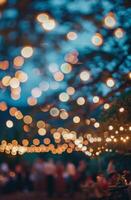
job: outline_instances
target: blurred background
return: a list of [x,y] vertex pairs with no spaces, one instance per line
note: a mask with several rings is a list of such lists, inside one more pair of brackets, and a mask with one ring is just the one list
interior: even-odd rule
[[[0,0],[0,125],[1,129],[0,140],[0,164],[6,163],[6,172],[12,171],[17,174],[17,165],[19,164],[18,170],[25,174],[25,169],[22,163],[27,163],[34,169],[34,164],[40,159],[42,163],[50,164],[50,159],[54,158],[51,164],[57,168],[57,162],[66,165],[71,162],[76,169],[79,168],[79,163],[82,159],[88,166],[85,171],[87,171],[86,175],[88,178],[88,173],[92,176],[106,171],[108,165],[112,159],[116,161],[115,165],[116,171],[122,174],[124,170],[130,171],[131,155],[131,138],[130,134],[131,130],[130,116],[131,110],[131,78],[130,63],[131,57],[130,36],[131,14],[130,1],[116,0],[112,1],[106,0],[38,0]],[[5,176],[10,177],[9,172]],[[78,185],[82,185],[80,181]]]

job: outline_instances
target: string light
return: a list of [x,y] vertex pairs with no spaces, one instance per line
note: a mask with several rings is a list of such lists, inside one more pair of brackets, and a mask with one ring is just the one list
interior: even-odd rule
[[119,28],[117,28],[114,32],[115,37],[119,39],[123,37],[124,36],[124,32],[123,29]]
[[99,98],[98,96],[94,96],[93,99],[93,103],[98,103],[100,99]]
[[85,104],[85,100],[84,97],[79,97],[77,100],[77,104],[82,106],[83,105]]
[[119,107],[119,112],[124,112],[125,109],[122,107],[120,109]]
[[131,79],[131,72],[129,72],[128,75],[129,79]]
[[6,3],[8,1],[6,0],[0,0],[0,5],[2,5]]
[[[45,31],[44,43],[41,42],[40,46],[47,45],[49,48],[49,56],[46,60],[48,64],[44,66],[47,71],[39,65],[32,70],[31,68],[26,69],[26,62],[30,62],[25,59],[34,56],[34,61],[39,52],[36,48],[36,55],[32,46],[24,46],[21,50],[21,55],[12,53],[12,60],[4,60],[0,61],[0,69],[4,76],[0,82],[0,86],[3,95],[5,91],[9,93],[9,97],[7,103],[5,100],[0,102],[0,111],[5,112],[3,111],[9,112],[9,115],[16,120],[22,120],[22,129],[26,136],[35,130],[38,134],[33,140],[31,145],[28,139],[22,139],[22,147],[17,140],[12,140],[12,142],[2,140],[0,147],[0,152],[4,152],[13,155],[19,154],[21,155],[26,152],[30,153],[35,152],[50,152],[54,154],[60,154],[64,152],[71,153],[74,151],[82,151],[88,156],[97,156],[104,151],[111,152],[114,147],[110,148],[107,143],[111,143],[111,146],[118,142],[126,143],[130,138],[127,134],[131,129],[128,123],[123,125],[120,120],[117,125],[118,120],[113,118],[107,122],[103,122],[100,124],[95,118],[85,119],[90,116],[88,115],[83,119],[81,115],[86,107],[86,96],[92,92],[98,93],[94,90],[96,87],[91,90],[90,83],[97,83],[97,73],[102,72],[101,84],[104,79],[106,84],[110,89],[116,85],[119,86],[119,82],[111,77],[107,78],[110,70],[100,71],[104,69],[95,69],[96,75],[90,73],[94,73],[93,63],[88,62],[89,66],[90,72],[85,68],[81,54],[81,49],[76,47],[79,40],[77,33],[67,29],[66,34],[59,29],[57,29],[52,33],[47,33],[56,28],[57,21],[47,13],[41,13],[36,16],[36,19],[40,24],[37,24],[36,29],[40,32]],[[109,45],[106,43],[103,45],[106,34],[111,33],[114,41],[123,37],[126,32],[123,28],[115,28],[117,21],[114,13],[110,12],[104,18],[104,27],[114,30],[101,29],[101,33],[96,33],[91,37],[91,41],[94,46],[93,48],[103,46],[101,51],[108,51]],[[63,45],[66,53],[64,57],[64,62],[60,65],[62,59],[55,59],[56,54],[60,52],[60,44],[54,45],[57,51],[52,51],[50,45],[56,32],[63,35]],[[111,98],[108,99],[104,98],[105,93],[107,92],[107,97],[109,89],[103,85],[106,88],[103,94],[97,86],[98,92],[103,98],[95,95],[92,100],[96,105],[92,105],[91,98],[89,95],[90,110],[93,111],[92,116],[94,115],[96,107],[99,107],[100,112],[102,111],[101,106],[103,102],[111,101]],[[27,106],[36,106],[39,110],[40,115],[34,114],[31,110],[31,114],[24,115],[24,111],[20,111],[17,103],[23,104],[25,97]],[[23,90],[24,87],[26,92],[26,84],[23,84],[28,80],[30,85],[30,78],[32,74],[36,76],[31,86],[29,96],[24,95]],[[103,112],[106,114],[112,112],[114,100],[110,103],[104,103],[103,107],[105,111],[110,108],[110,112]],[[81,130],[80,126],[84,127],[81,132],[74,131],[70,130],[66,123],[74,123],[71,128]],[[15,123],[11,120],[7,120],[5,124],[6,128],[12,128]],[[55,101],[44,98],[52,93],[55,89]],[[117,111],[121,113],[125,111],[124,116],[128,111],[127,107],[118,107]],[[87,85],[89,85],[89,93],[85,94],[88,88],[80,82],[86,82],[90,81]],[[52,127],[52,117],[56,117],[56,127]],[[131,79],[131,72],[125,72],[125,78]],[[97,60],[101,65],[99,52],[93,59]],[[2,5],[8,1],[5,0],[0,0],[0,5]],[[12,99],[17,101],[15,107],[10,107],[14,102]],[[50,40],[47,44],[46,36],[49,36]],[[102,129],[101,137],[98,137],[97,133],[99,133]],[[68,48],[65,43],[74,45]],[[52,57],[54,63],[48,63]],[[121,119],[123,115],[116,112]],[[40,116],[47,121],[39,120]],[[83,133],[85,126],[89,128]],[[62,127],[58,127],[58,123],[59,121]],[[51,143],[54,138],[55,145]],[[79,53],[76,49],[80,49],[80,57]],[[82,70],[78,67],[82,64]],[[18,70],[23,66],[23,70]],[[75,79],[73,79],[73,74],[75,74]],[[112,75],[116,78],[116,73]],[[73,107],[69,108],[69,103]],[[124,42],[124,39],[118,42]],[[44,139],[39,136],[45,136]],[[40,143],[42,139],[44,144]],[[13,70],[9,71],[12,66]],[[40,25],[44,29],[39,28]],[[43,82],[43,74],[45,79]],[[26,70],[29,70],[27,75]],[[78,110],[73,110],[78,107]],[[32,59],[31,64],[32,66],[33,61]],[[48,116],[49,120],[45,118]],[[96,145],[92,146],[95,142]],[[77,41],[72,41],[77,39]],[[85,92],[83,97],[83,92]]]
[[80,74],[80,79],[83,81],[88,81],[90,78],[90,73],[89,72],[85,70],[86,71],[82,71]]
[[91,40],[94,45],[97,46],[101,46],[103,43],[103,37],[100,33],[96,33],[92,38]]
[[52,109],[51,107],[50,114],[51,116],[56,117],[59,115],[59,111],[58,108],[54,107]]
[[47,13],[41,13],[37,16],[37,20],[41,23],[44,23],[44,21],[49,19],[49,17]]
[[104,104],[104,109],[106,110],[110,108],[110,105],[107,103]]
[[67,102],[69,99],[69,95],[67,93],[63,92],[59,95],[59,100],[63,102]]
[[14,89],[19,87],[20,83],[18,79],[14,77],[15,78],[11,78],[10,83],[9,83],[11,88],[13,88]]
[[112,125],[109,125],[108,129],[111,130],[115,129],[114,128]]
[[16,68],[20,68],[24,63],[24,58],[22,56],[18,56],[14,58],[13,63],[15,67]]
[[61,72],[59,71],[54,74],[54,79],[57,81],[62,81],[64,78],[64,74]]
[[75,88],[71,87],[68,87],[66,91],[69,96],[70,94],[70,96],[74,94],[75,92]]
[[77,34],[74,32],[69,32],[67,35],[67,39],[72,40],[76,40],[77,38]]
[[99,128],[100,126],[101,125],[97,122],[95,122],[94,126],[95,128]]
[[2,84],[7,87],[8,85],[9,87],[11,78],[10,76],[6,76],[2,78]]
[[71,64],[67,63],[63,63],[61,66],[61,71],[66,74],[70,73],[72,69],[72,68]]
[[115,24],[116,26],[116,20],[114,15],[115,14],[111,12],[109,13],[108,14],[104,19],[104,23],[107,28],[112,28],[110,29],[114,28]]
[[6,125],[8,128],[12,128],[13,126],[13,121],[9,120],[7,120],[6,123]]
[[21,54],[24,58],[28,58],[32,56],[33,54],[33,48],[30,46],[25,46],[27,47],[23,47],[22,51],[21,49]]
[[111,88],[114,87],[115,83],[114,79],[112,78],[108,78],[106,82],[107,86]]
[[74,116],[73,119],[74,124],[75,123],[79,123],[80,121],[80,117],[78,116]]

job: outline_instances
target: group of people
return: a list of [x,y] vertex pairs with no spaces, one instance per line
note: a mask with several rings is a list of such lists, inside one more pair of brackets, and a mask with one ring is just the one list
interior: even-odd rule
[[[129,200],[130,191],[127,189],[127,185],[130,189],[131,181],[131,176],[129,171],[125,171],[120,174],[117,172],[112,162],[112,160],[108,165],[107,171],[105,173],[101,172],[97,174],[90,175],[87,173],[88,167],[86,161],[81,160],[76,167],[72,162],[67,162],[65,166],[62,162],[56,162],[56,163],[52,160],[45,161],[39,158],[31,165],[27,165],[26,163],[18,163],[12,168],[5,162],[0,164],[0,194],[5,194],[18,191],[28,192],[33,191],[38,191],[45,192],[48,196],[48,197],[69,195],[72,196],[79,192],[86,196],[86,199],[93,200],[99,199],[100,200],[109,198],[113,194],[113,188],[125,188],[123,190],[124,200]],[[113,200],[113,195],[110,199]],[[120,190],[118,193],[120,194]]]

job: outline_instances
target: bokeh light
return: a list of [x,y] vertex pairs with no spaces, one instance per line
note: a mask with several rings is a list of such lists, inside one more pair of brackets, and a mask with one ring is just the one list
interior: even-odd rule
[[6,121],[6,125],[8,128],[12,128],[13,126],[13,121],[12,120],[8,120]]
[[92,43],[96,46],[101,46],[103,43],[103,37],[100,33],[96,33],[92,38]]
[[67,35],[67,39],[72,40],[78,39],[77,38],[77,34],[74,32],[69,32]]
[[87,71],[82,71],[80,74],[80,79],[83,81],[88,81],[90,78],[90,73]]
[[33,48],[30,46],[26,46],[22,48],[24,49],[21,50],[21,54],[24,58],[28,58],[32,56],[33,54]]
[[111,88],[114,87],[115,83],[114,79],[112,78],[108,78],[106,82],[107,86]]
[[111,12],[109,13],[108,14],[105,18],[104,21],[105,26],[108,28],[114,28],[114,27],[116,24],[116,20],[114,15],[115,14]]

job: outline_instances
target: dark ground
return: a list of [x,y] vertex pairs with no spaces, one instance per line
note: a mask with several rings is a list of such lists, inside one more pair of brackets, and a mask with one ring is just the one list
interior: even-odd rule
[[[33,193],[18,193],[6,195],[0,196],[0,200],[49,200],[49,199],[44,193],[40,192],[34,193],[36,192],[31,192]],[[75,194],[75,196],[73,197],[66,196],[64,197],[58,197],[50,198],[53,200],[85,200],[86,198],[85,199],[83,193],[82,195],[80,194]]]

